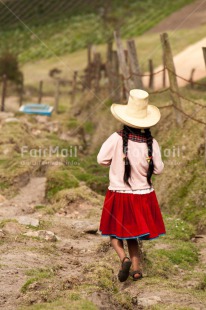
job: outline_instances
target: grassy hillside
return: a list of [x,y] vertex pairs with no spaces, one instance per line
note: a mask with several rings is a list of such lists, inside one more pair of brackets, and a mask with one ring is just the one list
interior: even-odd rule
[[72,52],[85,47],[90,43],[97,44],[105,42],[111,37],[114,29],[119,27],[123,37],[128,38],[132,36],[140,35],[164,18],[173,12],[193,1],[191,0],[177,0],[173,2],[166,0],[129,1],[129,2],[113,0],[114,1],[59,1],[58,4],[54,1],[41,1],[37,0],[29,1],[22,0],[20,1],[10,1],[4,2],[8,7],[1,3],[0,8],[1,43],[0,51],[8,49],[18,54],[20,61],[25,62],[29,60],[35,60],[45,58],[49,58],[55,55],[61,55]]

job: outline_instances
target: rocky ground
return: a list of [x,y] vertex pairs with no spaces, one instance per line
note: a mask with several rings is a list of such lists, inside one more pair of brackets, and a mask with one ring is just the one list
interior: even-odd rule
[[[64,146],[62,138],[66,139],[66,145],[72,140],[75,146],[79,136],[72,137],[66,128],[61,115],[57,115],[55,119],[40,118],[1,113],[0,127],[4,134],[0,138],[0,187],[2,191],[0,199],[0,309],[7,310],[44,310],[69,309],[102,310],[107,309],[118,310],[149,309],[154,310],[175,309],[179,310],[206,309],[206,281],[205,268],[206,254],[205,250],[206,240],[205,235],[196,235],[194,226],[183,221],[177,216],[171,216],[163,212],[167,231],[166,236],[141,244],[143,273],[144,277],[141,281],[133,282],[130,277],[125,283],[118,283],[117,275],[120,264],[118,257],[111,247],[108,238],[102,237],[98,230],[104,196],[99,194],[95,191],[106,179],[94,179],[93,174],[98,175],[95,159],[91,158],[89,164],[90,175],[86,169],[88,164],[82,161],[79,167],[64,167],[60,160],[60,166],[38,167],[32,166],[32,159],[26,156],[26,160],[31,164],[25,167],[21,166],[20,147],[27,144],[30,148],[37,147],[41,144],[45,147],[51,144]],[[56,163],[56,158],[51,156],[50,163]],[[89,154],[82,157],[89,158]],[[95,184],[96,180],[100,183]]]
[[[118,259],[111,248],[107,238],[101,237],[98,232],[99,217],[101,212],[102,197],[83,186],[81,190],[93,197],[93,202],[86,200],[76,200],[61,208],[55,214],[49,215],[51,206],[45,205],[44,197],[46,177],[33,177],[26,186],[22,188],[17,196],[9,200],[1,195],[0,214],[0,244],[1,248],[0,269],[0,309],[12,310],[17,309],[126,309],[205,309],[206,301],[204,297],[205,281],[200,282],[201,274],[204,270],[206,258],[205,248],[206,242],[206,236],[197,236],[190,242],[194,241],[199,251],[199,261],[194,268],[187,270],[176,265],[177,272],[172,271],[161,276],[157,269],[157,277],[145,272],[145,277],[140,282],[134,282],[130,279],[124,283],[119,283],[116,276],[119,266]],[[169,249],[170,245],[163,238],[146,245],[157,250]]]

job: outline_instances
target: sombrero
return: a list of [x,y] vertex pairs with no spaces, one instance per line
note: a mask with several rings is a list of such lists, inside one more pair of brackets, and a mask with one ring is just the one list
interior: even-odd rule
[[153,126],[159,122],[161,115],[159,110],[156,106],[148,104],[148,99],[149,95],[146,91],[138,89],[131,89],[130,92],[128,102],[126,105],[119,104],[115,104],[115,103],[111,105],[111,111],[114,117],[122,123],[129,126],[136,128],[148,128]]

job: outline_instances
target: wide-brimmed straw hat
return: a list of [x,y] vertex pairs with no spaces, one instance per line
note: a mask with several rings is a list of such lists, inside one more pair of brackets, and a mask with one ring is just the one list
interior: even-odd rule
[[114,117],[122,123],[129,126],[136,128],[148,128],[158,123],[160,119],[161,115],[159,110],[156,106],[148,104],[148,99],[149,95],[146,91],[139,89],[132,89],[129,96],[128,103],[125,105],[119,104],[115,104],[115,103],[111,105],[111,111]]

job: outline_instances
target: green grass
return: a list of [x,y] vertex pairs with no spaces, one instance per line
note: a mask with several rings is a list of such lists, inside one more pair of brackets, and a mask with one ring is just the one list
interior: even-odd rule
[[47,175],[46,192],[46,196],[50,201],[54,195],[58,192],[64,189],[68,189],[78,187],[79,183],[77,179],[67,170],[63,170],[61,169],[57,170],[51,169],[52,170],[48,170]]
[[80,297],[79,299],[74,299],[76,295],[71,295],[71,298],[60,299],[53,302],[47,303],[42,303],[34,305],[29,306],[29,308],[28,307],[19,307],[18,310],[28,310],[26,309],[37,310],[68,310],[66,309],[75,310],[98,310],[98,309],[93,303],[89,301],[84,298]]
[[5,224],[10,222],[17,223],[17,220],[15,219],[4,219],[6,220],[1,220],[0,223],[0,228],[2,229],[5,225]]
[[21,291],[22,293],[26,293],[29,288],[30,285],[35,282],[41,281],[42,279],[46,279],[50,278],[54,275],[54,271],[51,269],[47,269],[39,268],[41,269],[36,269],[28,270],[26,273],[27,275],[31,277],[31,278],[28,279],[25,284],[21,287]]
[[[193,225],[186,222],[174,216],[172,217],[164,216],[164,220],[166,228],[166,235],[157,239],[158,240],[152,240],[148,242],[143,244],[144,268],[149,277],[153,277],[157,278],[162,277],[167,279],[171,279],[171,276],[175,275],[178,271],[177,267],[184,270],[188,270],[192,271],[194,267],[198,262],[198,251],[196,245],[190,240],[194,235],[195,229]],[[156,248],[159,244],[160,248]],[[163,246],[161,249],[161,245]]]
[[[1,31],[1,38],[2,42],[0,52],[6,49],[18,54],[21,62],[46,58],[50,58],[55,55],[59,56],[68,53],[84,48],[90,43],[97,44],[104,43],[108,38],[112,36],[113,32],[117,25],[121,25],[120,29],[123,37],[128,38],[132,36],[137,36],[142,34],[170,14],[193,0],[177,0],[174,2],[167,0],[158,0],[152,1],[150,0],[138,2],[133,0],[126,3],[123,1],[114,1],[107,3],[106,7],[110,6],[110,10],[105,24],[98,13],[98,9],[89,11],[84,9],[83,1],[79,7],[80,14],[73,14],[71,9],[69,14],[62,15],[58,21],[52,18],[45,23],[42,16],[42,23],[36,26],[34,22],[29,24],[29,29],[20,23],[13,29],[8,28]],[[34,11],[30,9],[32,15]]]

